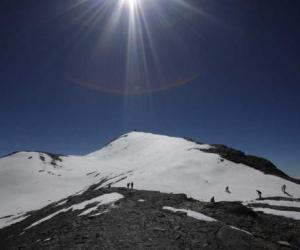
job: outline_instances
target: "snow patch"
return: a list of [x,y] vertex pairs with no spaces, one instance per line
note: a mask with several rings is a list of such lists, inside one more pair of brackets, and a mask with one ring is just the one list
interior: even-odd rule
[[245,205],[254,204],[265,204],[273,206],[293,207],[295,207],[300,208],[300,202],[298,201],[294,201],[276,200],[253,200],[251,201],[242,203]]
[[22,221],[29,217],[22,213],[20,213],[16,215],[7,216],[0,218],[0,229]]
[[71,209],[62,209],[58,211],[45,217],[25,228],[25,230],[27,230],[40,224],[44,222],[45,221],[49,220],[54,217],[58,214],[69,211]]
[[89,216],[94,217],[99,216],[105,213],[109,212],[109,210],[105,210],[102,212],[100,212]]
[[177,209],[172,207],[164,206],[163,209],[175,212],[182,212],[187,214],[187,216],[194,218],[198,220],[210,222],[218,221],[216,219],[209,217],[201,213],[186,209]]
[[120,199],[124,198],[124,196],[118,193],[108,193],[110,194],[105,194],[95,198],[88,200],[82,202],[71,206],[67,208],[64,208],[56,212],[45,217],[34,223],[25,229],[26,230],[38,225],[45,221],[46,221],[54,217],[58,214],[69,211],[81,210],[85,209],[86,205],[97,203],[96,205],[82,212],[79,216],[88,214],[93,211],[97,210],[98,207],[102,205],[106,205],[114,202]]
[[232,226],[230,226],[230,228],[243,232],[247,234],[251,235],[253,234],[245,230]]
[[262,212],[266,214],[270,214],[274,215],[281,216],[289,218],[296,220],[300,220],[300,212],[290,211],[285,211],[273,209],[267,208],[251,208],[255,211],[259,211]]
[[67,199],[60,202],[55,205],[56,207],[59,206],[66,204],[68,200]]

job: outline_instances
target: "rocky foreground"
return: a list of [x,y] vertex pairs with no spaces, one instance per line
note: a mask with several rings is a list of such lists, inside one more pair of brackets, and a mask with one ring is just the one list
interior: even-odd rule
[[[254,211],[238,202],[220,202],[210,203],[202,202],[189,198],[183,194],[169,194],[151,191],[131,190],[124,188],[99,188],[100,184],[91,187],[83,193],[52,204],[40,210],[31,212],[20,222],[0,230],[0,243],[1,249],[121,249],[237,249],[300,249],[300,221]],[[91,203],[82,209],[69,209],[87,200],[115,192],[123,198],[96,207]],[[204,219],[194,217],[194,212],[200,212]],[[258,207],[259,203],[250,206]],[[262,208],[269,205],[261,204]],[[176,212],[175,209],[185,209]]]

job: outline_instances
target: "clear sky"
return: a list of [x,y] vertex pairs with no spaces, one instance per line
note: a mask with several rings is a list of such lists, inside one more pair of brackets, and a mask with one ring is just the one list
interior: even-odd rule
[[37,150],[70,154],[84,154],[100,148],[110,140],[133,129],[182,137],[190,137],[203,142],[225,144],[255,155],[262,156],[269,159],[289,174],[300,176],[300,31],[300,1],[216,0],[136,0],[132,2],[128,0],[55,0],[48,1],[32,0],[0,0],[0,155],[19,150]]

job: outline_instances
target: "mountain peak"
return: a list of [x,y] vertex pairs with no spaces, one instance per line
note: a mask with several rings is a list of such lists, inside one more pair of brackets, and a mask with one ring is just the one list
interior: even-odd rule
[[[35,210],[52,202],[84,190],[95,183],[103,182],[102,186],[108,185],[117,186],[125,186],[129,182],[133,182],[138,189],[159,191],[169,193],[183,193],[196,199],[209,200],[214,196],[216,200],[233,201],[245,201],[257,198],[256,190],[260,190],[264,196],[282,196],[282,185],[286,185],[289,195],[300,195],[300,186],[296,184],[296,181],[283,173],[268,161],[249,156],[240,151],[223,146],[202,144],[186,139],[136,131],[132,131],[117,138],[101,149],[84,156],[68,156],[39,152],[33,152],[19,153],[21,157],[10,156],[0,159],[0,200],[6,200],[5,204],[1,206],[0,217],[11,213],[16,214],[23,211]],[[36,200],[33,204],[28,201]]]

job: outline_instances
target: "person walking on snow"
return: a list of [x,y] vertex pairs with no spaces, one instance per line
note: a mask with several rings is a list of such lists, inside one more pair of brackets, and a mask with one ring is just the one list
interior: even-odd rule
[[130,185],[130,183],[127,183],[127,189],[129,189]]
[[228,187],[227,185],[225,190],[227,193],[231,193],[229,189],[229,185]]
[[131,184],[131,188],[132,190],[134,185],[132,181],[131,183],[130,186]]
[[293,195],[289,194],[286,190],[286,185],[284,185],[286,184],[282,185],[281,189],[284,194],[290,197],[293,197]]
[[261,198],[262,200],[262,192],[260,190],[256,190],[260,200]]

